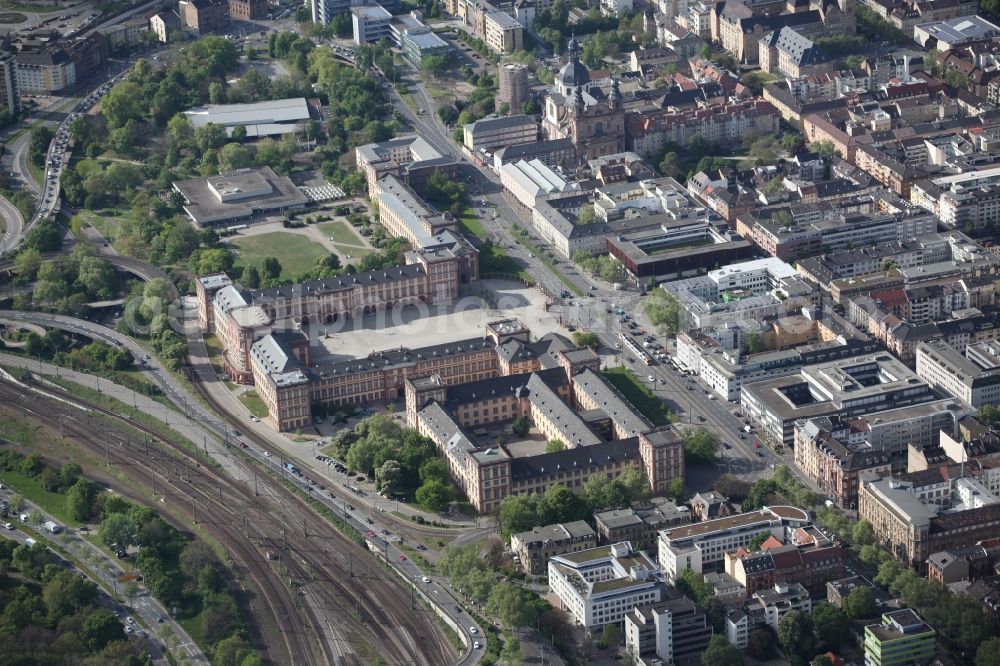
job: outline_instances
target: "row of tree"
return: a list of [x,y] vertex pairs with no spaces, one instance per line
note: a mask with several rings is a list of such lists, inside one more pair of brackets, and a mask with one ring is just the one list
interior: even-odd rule
[[455,498],[445,461],[438,456],[433,441],[412,429],[404,428],[389,415],[377,414],[364,419],[353,428],[341,430],[332,438],[331,443],[349,467],[374,478],[379,492],[386,496],[416,501],[430,510],[443,510]]

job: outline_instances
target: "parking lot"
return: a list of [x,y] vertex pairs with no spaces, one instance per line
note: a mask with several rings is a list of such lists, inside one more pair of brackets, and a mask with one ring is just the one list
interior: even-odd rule
[[495,280],[483,280],[475,284],[473,290],[488,288],[495,302],[488,304],[478,296],[465,297],[452,304],[405,308],[387,313],[378,313],[361,318],[328,326],[314,326],[316,342],[313,353],[316,362],[332,362],[367,356],[371,353],[405,346],[412,348],[441,344],[482,337],[486,322],[507,318],[519,318],[537,338],[554,331],[568,336],[567,331],[560,326],[557,315],[545,311],[545,298],[536,288],[529,288],[514,282]]

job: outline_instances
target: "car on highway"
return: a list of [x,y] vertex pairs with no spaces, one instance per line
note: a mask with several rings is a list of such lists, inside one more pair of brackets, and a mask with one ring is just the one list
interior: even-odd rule
[[470,626],[469,629],[470,634],[472,634],[474,635],[478,633],[478,629],[474,626]]
[[760,449],[761,447],[761,446],[760,442],[755,442],[754,444],[754,448],[756,449]]
[[255,415],[251,415],[250,418],[253,422],[257,422],[258,423],[260,422],[260,418]]
[[426,585],[427,584],[431,583],[431,579],[429,577],[425,576],[422,577],[422,583],[423,581]]
[[479,649],[481,648],[480,642],[476,641],[474,643],[474,649],[478,650]]
[[647,377],[648,381],[653,382],[655,382],[655,377],[652,375],[648,375]]
[[404,562],[408,560],[407,559],[406,555],[402,554],[401,553],[398,557],[398,559],[400,562]]

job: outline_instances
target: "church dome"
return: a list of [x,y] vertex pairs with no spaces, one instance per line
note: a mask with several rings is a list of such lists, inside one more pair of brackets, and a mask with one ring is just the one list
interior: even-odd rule
[[589,73],[587,69],[578,59],[574,53],[565,65],[559,71],[556,78],[556,83],[560,88],[567,89],[573,89],[579,86],[583,86],[590,82]]

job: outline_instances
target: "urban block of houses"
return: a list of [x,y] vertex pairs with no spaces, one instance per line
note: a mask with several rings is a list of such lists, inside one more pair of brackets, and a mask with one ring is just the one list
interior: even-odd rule
[[534,575],[543,575],[547,570],[548,560],[552,557],[591,549],[597,546],[596,532],[583,520],[569,523],[535,527],[531,530],[511,535],[510,548],[524,573]]

